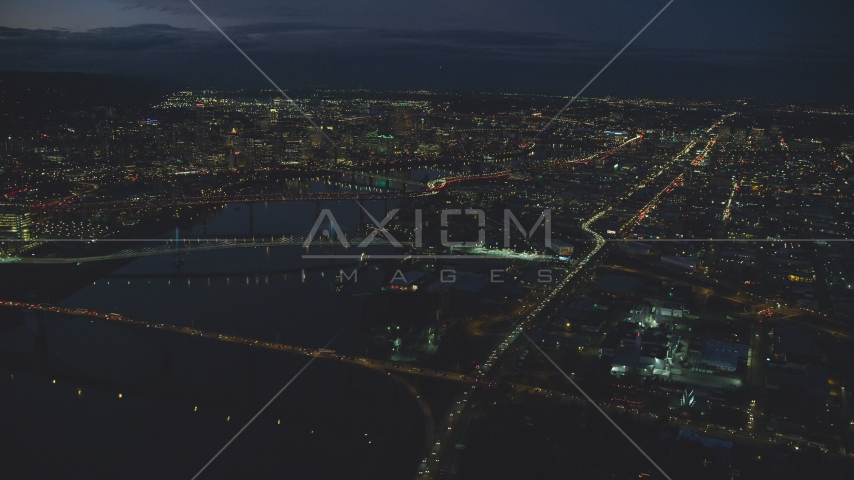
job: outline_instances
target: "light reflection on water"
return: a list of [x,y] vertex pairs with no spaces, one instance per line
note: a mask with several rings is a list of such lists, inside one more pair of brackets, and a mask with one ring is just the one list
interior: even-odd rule
[[[38,420],[9,420],[4,427],[21,439],[20,445],[39,446],[18,452],[24,469],[36,464],[48,470],[54,461],[84,469],[90,478],[115,478],[115,472],[133,466],[142,478],[170,478],[193,474],[251,415],[306,362],[307,358],[166,332],[79,317],[54,315],[47,318],[47,361],[63,375],[57,385],[28,372],[18,372],[16,380],[6,380],[17,372],[0,366],[3,383],[17,381],[4,388],[7,406],[46,411]],[[340,267],[324,261],[302,262],[303,247],[245,248],[184,254],[180,272],[174,267],[172,255],[141,257],[63,300],[58,304],[120,314],[137,319],[304,346],[320,346],[348,324],[348,331],[333,348],[359,350],[362,344],[355,327],[361,317],[361,299],[352,295],[378,289],[382,275],[373,265],[360,271],[358,282],[337,293],[334,282]],[[352,478],[399,478],[410,475],[423,440],[422,420],[417,406],[400,387],[388,384],[383,377],[327,361],[319,361],[277,402],[229,458],[223,458],[219,473],[211,472],[209,478],[269,478],[284,457],[298,470],[339,476],[353,470],[373,473],[372,477],[348,476]],[[311,202],[252,205],[256,233],[307,232],[313,223],[317,206]],[[207,235],[246,235],[248,205],[230,205],[206,218]],[[331,208],[344,228],[358,227],[358,205],[330,202],[321,208]],[[357,441],[366,434],[389,452],[379,456]],[[56,441],[48,444],[31,429],[50,428]],[[257,455],[256,475],[244,473],[245,459]],[[375,216],[384,214],[385,202],[367,202],[366,206]],[[200,235],[204,229],[199,218],[190,232]],[[60,452],[45,462],[45,448]],[[317,441],[307,441],[308,431],[316,431]],[[20,328],[36,329],[33,318]],[[69,447],[70,438],[81,440]]]

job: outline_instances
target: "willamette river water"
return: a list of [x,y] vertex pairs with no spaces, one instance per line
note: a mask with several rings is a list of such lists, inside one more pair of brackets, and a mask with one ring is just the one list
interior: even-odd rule
[[[0,470],[20,472],[18,478],[191,478],[309,359],[300,356],[122,324],[54,314],[46,315],[46,348],[37,347],[35,314],[28,313],[24,324],[0,335],[0,354],[27,359],[18,365],[11,361],[0,366]],[[60,305],[120,313],[132,318],[311,347],[322,346],[341,330],[345,331],[330,348],[360,351],[364,342],[356,329],[361,316],[361,294],[379,288],[380,272],[369,266],[359,273],[359,282],[337,293],[334,283],[338,268],[325,261],[303,262],[304,248],[296,247],[245,248],[180,255],[184,264],[178,274],[172,255],[139,258],[61,301]],[[324,359],[314,362],[199,478],[412,478],[424,440],[423,416],[414,399],[402,388],[374,372]],[[317,206],[313,202],[253,204],[253,235],[306,234],[314,223]],[[249,232],[249,205],[230,205],[206,216],[206,227],[199,217],[191,231],[179,232],[181,237],[245,235]],[[331,201],[320,208],[331,208],[342,226],[353,229],[358,223],[358,205]],[[386,202],[376,201],[364,205],[379,219],[384,215]]]

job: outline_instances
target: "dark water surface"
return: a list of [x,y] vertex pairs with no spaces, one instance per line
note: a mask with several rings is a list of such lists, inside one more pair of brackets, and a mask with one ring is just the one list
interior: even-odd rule
[[[16,472],[14,478],[190,478],[308,361],[307,357],[136,326],[59,314],[39,314],[27,311],[18,325],[0,334],[0,470]],[[319,347],[343,330],[331,348],[359,352],[365,341],[356,328],[361,316],[361,294],[379,288],[380,272],[372,265],[360,270],[359,282],[337,292],[334,282],[340,268],[321,261],[305,262],[301,246],[265,248],[243,248],[181,255],[183,265],[178,272],[170,255],[140,258],[64,299],[59,305],[120,313],[126,317],[309,347]],[[372,371],[329,359],[318,359],[198,478],[412,478],[424,440],[423,416],[407,390]],[[253,205],[253,234],[307,233],[314,221],[317,206],[312,202]],[[249,206],[230,205],[196,223],[189,235],[246,235]],[[330,204],[342,225],[358,225],[358,205]],[[366,205],[376,216],[385,211],[383,202]]]

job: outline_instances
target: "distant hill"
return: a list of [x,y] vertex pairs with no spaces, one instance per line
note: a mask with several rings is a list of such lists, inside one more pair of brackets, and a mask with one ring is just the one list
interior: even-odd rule
[[30,72],[0,71],[0,133],[12,134],[32,132],[47,124],[61,122],[66,115],[83,110],[90,110],[96,107],[113,108],[119,114],[144,111],[163,97],[169,91],[164,85],[141,79],[129,77],[62,72]]

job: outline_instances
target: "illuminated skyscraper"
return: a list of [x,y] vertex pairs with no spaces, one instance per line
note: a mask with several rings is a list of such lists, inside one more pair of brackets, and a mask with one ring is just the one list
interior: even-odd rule
[[30,229],[32,222],[30,212],[12,207],[0,207],[0,238],[8,238],[26,240],[32,240]]
[[405,135],[411,132],[413,127],[412,116],[412,107],[408,105],[399,105],[395,106],[394,121],[394,133],[398,135],[398,136]]
[[197,114],[197,145],[200,157],[203,162],[206,158],[206,149],[205,142],[206,126],[205,109],[204,104],[198,103],[196,104]]
[[775,138],[775,139],[780,136],[780,126],[778,125],[772,125],[769,130],[769,134],[770,136]]

